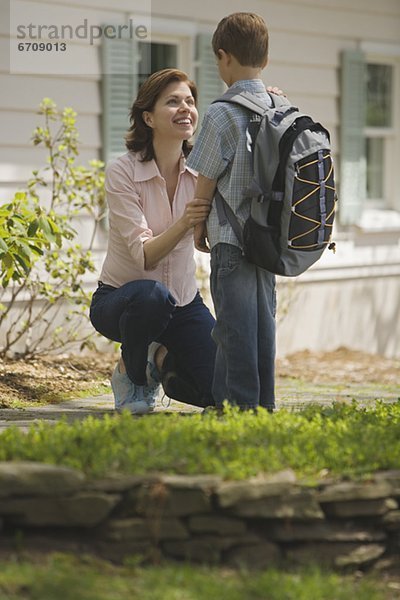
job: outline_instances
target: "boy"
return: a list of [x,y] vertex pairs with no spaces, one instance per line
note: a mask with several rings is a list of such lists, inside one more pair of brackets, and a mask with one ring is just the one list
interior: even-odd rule
[[[201,225],[195,228],[195,244],[198,249],[207,252],[206,236],[211,250],[211,292],[215,308],[217,321],[213,331],[213,337],[217,345],[217,351],[213,384],[213,398],[220,409],[224,400],[243,409],[255,409],[260,406],[272,411],[275,405],[274,393],[275,341],[275,276],[244,259],[240,243],[229,223],[219,218],[216,206],[213,202],[206,229]],[[249,111],[239,106],[221,102],[212,104],[205,115],[200,133],[188,160],[188,165],[199,172],[195,198],[212,199],[217,188],[232,209],[242,226],[250,213],[250,200],[243,195],[252,178],[251,155],[247,148],[246,132],[251,116]],[[268,31],[264,19],[256,14],[240,12],[226,17],[219,23],[213,36],[212,43],[221,77],[229,88],[249,91],[271,105],[270,99],[260,78],[262,70],[268,63]]]

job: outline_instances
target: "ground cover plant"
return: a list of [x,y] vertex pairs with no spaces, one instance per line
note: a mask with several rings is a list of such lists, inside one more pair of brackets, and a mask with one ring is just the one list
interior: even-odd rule
[[78,558],[67,555],[54,555],[40,561],[10,560],[0,562],[0,600],[71,600],[156,600],[333,600],[346,600],[353,598],[360,600],[388,600],[394,597],[398,584],[393,580],[381,581],[367,577],[343,576],[335,573],[312,569],[291,572],[272,569],[261,573],[237,572],[214,568],[182,565],[139,568],[134,563],[119,567],[100,560],[83,556]]
[[135,418],[127,413],[120,415],[106,415],[101,419],[90,417],[72,424],[62,421],[54,425],[43,423],[34,424],[25,432],[13,427],[5,429],[0,435],[0,460],[30,460],[69,466],[81,470],[92,478],[115,472],[141,474],[157,472],[184,474],[216,474],[228,479],[243,479],[265,472],[273,472],[290,467],[299,475],[313,477],[321,473],[357,477],[379,470],[397,468],[400,463],[400,401],[393,404],[378,402],[365,408],[341,403],[323,407],[315,405],[296,412],[281,410],[273,414],[261,411],[257,414],[243,413],[228,407],[224,416],[193,414],[178,418],[172,414],[155,414],[142,418]]

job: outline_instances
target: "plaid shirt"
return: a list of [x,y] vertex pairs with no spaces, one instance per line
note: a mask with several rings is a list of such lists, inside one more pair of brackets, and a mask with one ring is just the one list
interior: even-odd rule
[[[231,207],[242,226],[250,214],[250,200],[243,197],[243,190],[249,186],[252,178],[252,170],[251,155],[246,146],[246,131],[249,121],[249,111],[239,106],[222,102],[210,105],[204,117],[201,129],[193,149],[188,158],[187,165],[206,177],[218,181],[217,186],[221,194]],[[226,243],[241,246],[229,223],[220,225],[214,201],[207,223],[208,238],[211,248],[218,243]],[[230,89],[243,89],[253,93],[266,102],[271,103],[264,84],[260,79],[236,81]]]

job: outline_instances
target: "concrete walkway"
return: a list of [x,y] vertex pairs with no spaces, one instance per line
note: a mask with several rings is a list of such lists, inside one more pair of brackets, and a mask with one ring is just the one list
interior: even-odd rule
[[[277,382],[277,409],[284,408],[298,410],[312,403],[323,405],[329,405],[335,402],[350,402],[354,399],[359,404],[363,406],[374,402],[378,399],[388,402],[397,402],[400,398],[400,388],[389,387],[374,385],[336,385],[299,384],[296,380],[282,380]],[[0,431],[12,425],[25,429],[32,423],[42,421],[53,423],[64,417],[71,422],[77,419],[82,419],[88,416],[101,417],[106,414],[113,414],[113,397],[111,393],[104,395],[70,400],[55,404],[51,404],[20,409],[0,409]],[[175,413],[186,414],[201,412],[199,408],[173,401],[168,406],[166,397],[163,402],[160,395],[155,413]]]

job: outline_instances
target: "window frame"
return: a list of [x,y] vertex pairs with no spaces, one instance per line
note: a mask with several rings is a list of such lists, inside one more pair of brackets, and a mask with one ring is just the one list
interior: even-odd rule
[[[187,73],[192,77],[194,62],[194,42],[196,34],[196,29],[193,22],[185,21],[179,21],[169,18],[164,18],[152,17],[151,22],[151,29],[150,36],[142,41],[145,43],[160,43],[171,44],[177,46],[177,68]],[[130,17],[134,18],[133,13]]]
[[364,211],[369,209],[380,210],[400,210],[400,197],[396,197],[396,190],[394,173],[396,173],[395,156],[399,155],[395,148],[400,146],[399,119],[399,111],[400,101],[399,86],[400,58],[391,57],[380,55],[366,54],[365,59],[366,69],[368,64],[392,66],[393,74],[391,106],[392,112],[390,126],[371,126],[365,125],[364,130],[364,134],[365,140],[375,138],[383,138],[383,167],[382,198],[370,198],[366,197]]
[[389,155],[391,159],[385,163],[385,179],[386,193],[388,200],[386,207],[374,208],[366,199],[360,224],[363,230],[399,231],[400,227],[400,186],[396,185],[396,176],[399,166],[394,158],[400,157],[400,44],[380,42],[364,41],[358,46],[364,55],[365,63],[379,63],[394,65],[393,100],[393,108],[394,112],[392,125],[393,137]]

